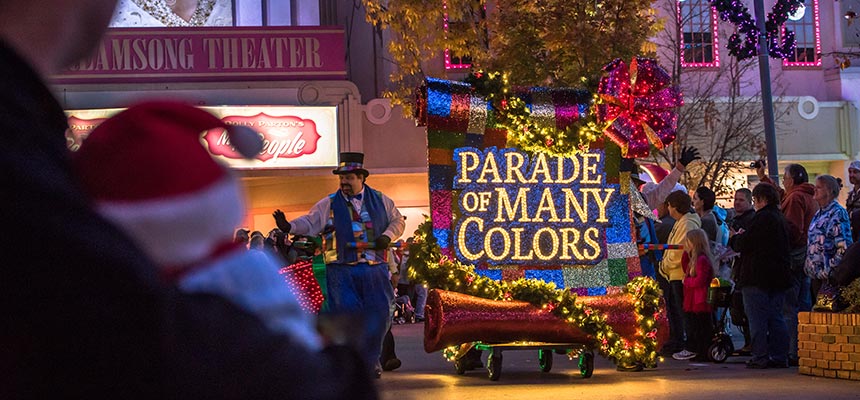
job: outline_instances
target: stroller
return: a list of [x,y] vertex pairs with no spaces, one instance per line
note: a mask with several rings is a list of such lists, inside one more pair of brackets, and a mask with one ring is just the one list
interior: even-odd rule
[[411,301],[408,295],[402,295],[395,298],[395,305],[393,315],[393,323],[398,324],[415,323],[416,320],[414,307],[411,305]]
[[[728,322],[730,316],[732,324],[745,334],[748,325],[739,292],[734,291],[734,285],[727,281],[715,279],[708,291],[708,302],[717,310],[715,314],[714,333],[712,343],[708,349],[708,358],[715,363],[722,363],[731,355],[743,355],[736,351],[731,336],[728,332]],[[721,284],[716,286],[717,282]]]

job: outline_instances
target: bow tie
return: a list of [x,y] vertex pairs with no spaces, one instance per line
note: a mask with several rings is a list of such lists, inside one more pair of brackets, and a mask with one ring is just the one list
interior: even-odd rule
[[347,199],[351,201],[351,200],[355,199],[360,200],[362,199],[362,194],[360,193],[356,195],[347,196]]

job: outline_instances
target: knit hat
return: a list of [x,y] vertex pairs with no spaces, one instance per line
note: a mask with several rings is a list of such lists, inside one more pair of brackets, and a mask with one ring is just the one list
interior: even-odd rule
[[848,169],[854,169],[860,171],[860,161],[857,160],[853,160],[849,165]]
[[201,143],[202,132],[217,128],[226,129],[231,143],[238,152],[248,158],[258,155],[263,146],[259,135],[248,127],[230,126],[207,112],[183,103],[164,101],[137,104],[108,119],[93,130],[76,153],[71,156],[73,169],[82,187],[95,201],[98,209],[106,218],[119,225],[159,264],[165,266],[181,266],[201,261],[232,241],[235,227],[241,224],[245,213],[243,189],[229,170],[214,160]]

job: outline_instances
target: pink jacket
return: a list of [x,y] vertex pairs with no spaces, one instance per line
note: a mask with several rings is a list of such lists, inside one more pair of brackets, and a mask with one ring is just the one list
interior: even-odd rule
[[683,308],[684,312],[692,312],[696,313],[713,311],[711,305],[707,302],[709,287],[710,283],[714,276],[712,264],[706,255],[699,255],[695,265],[696,271],[696,277],[689,276],[690,264],[689,254],[685,251],[682,257],[682,265],[685,275],[683,282],[684,291]]

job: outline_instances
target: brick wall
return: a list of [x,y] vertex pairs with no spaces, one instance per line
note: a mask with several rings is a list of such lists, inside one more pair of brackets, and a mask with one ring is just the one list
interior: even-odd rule
[[860,380],[860,314],[847,314],[808,312],[799,312],[798,341],[799,373],[808,375],[855,380]]

